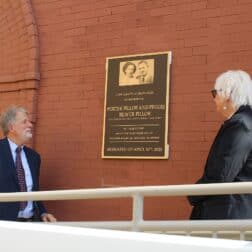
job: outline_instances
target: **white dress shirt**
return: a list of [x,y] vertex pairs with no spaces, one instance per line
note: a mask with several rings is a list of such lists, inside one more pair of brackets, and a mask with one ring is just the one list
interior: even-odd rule
[[[27,191],[32,191],[33,183],[31,172],[29,166],[25,153],[23,149],[23,146],[21,146],[22,149],[20,155],[21,153],[21,158],[23,169],[24,167],[25,176]],[[28,201],[28,203],[25,209],[21,211],[19,211],[18,216],[18,217],[23,218],[29,218],[33,216],[34,215],[33,208],[33,203],[32,201]],[[8,138],[12,155],[15,164],[16,156],[16,150],[18,146]]]

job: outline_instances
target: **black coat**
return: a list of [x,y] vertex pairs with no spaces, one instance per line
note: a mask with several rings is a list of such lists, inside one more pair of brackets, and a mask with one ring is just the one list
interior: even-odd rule
[[[212,145],[207,159],[203,176],[196,182],[200,184],[205,183],[245,182],[252,181],[252,109],[248,106],[242,106],[233,116],[222,125]],[[194,206],[191,215],[190,219],[245,219],[252,218],[252,194],[236,194],[234,195],[199,196],[189,196],[188,198],[191,205]]]
[[[8,140],[5,138],[0,141],[0,193],[15,192],[20,192],[18,181],[16,170]],[[28,163],[30,168],[33,181],[33,186],[32,191],[39,191],[39,180],[40,160],[40,156],[34,151],[28,147],[24,147],[24,151],[26,155]],[[16,220],[18,215],[19,209],[19,202],[0,202],[0,220]],[[39,216],[46,211],[42,203],[40,202],[33,202],[35,212],[38,211]]]

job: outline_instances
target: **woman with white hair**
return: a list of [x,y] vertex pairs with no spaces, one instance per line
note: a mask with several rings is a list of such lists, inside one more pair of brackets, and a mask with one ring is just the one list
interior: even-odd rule
[[[211,92],[218,112],[222,114],[226,119],[222,125],[211,147],[205,166],[204,173],[197,183],[216,183],[252,181],[252,81],[249,75],[243,71],[239,70],[237,71],[228,71],[222,74],[217,78],[214,89]],[[190,219],[245,219],[252,218],[252,194],[235,194],[233,195],[199,196],[189,196],[188,199],[193,208]]]

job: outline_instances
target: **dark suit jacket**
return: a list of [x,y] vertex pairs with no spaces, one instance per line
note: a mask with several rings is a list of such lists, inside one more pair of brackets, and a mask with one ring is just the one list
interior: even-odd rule
[[[248,106],[242,106],[230,119],[224,122],[215,139],[210,150],[206,163],[203,175],[196,183],[214,183],[237,182],[245,182],[252,181],[252,109]],[[227,195],[205,196],[189,196],[188,198],[190,203],[194,206],[191,215],[190,219],[243,219],[252,218],[252,194],[245,194],[241,195]]]
[[[20,192],[17,176],[16,169],[12,156],[10,147],[7,138],[5,138],[0,140],[0,193],[3,192],[5,193],[10,192]],[[33,181],[33,186],[32,191],[39,191],[39,181],[40,159],[40,155],[28,147],[24,147],[24,149],[31,172]],[[16,220],[18,215],[19,209],[19,202],[0,202],[0,220]],[[35,213],[36,211],[40,215],[47,211],[46,210],[41,202],[33,202]]]

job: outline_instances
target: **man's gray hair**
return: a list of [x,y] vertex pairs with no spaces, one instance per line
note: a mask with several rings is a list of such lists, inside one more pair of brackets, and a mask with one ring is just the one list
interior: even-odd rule
[[215,89],[220,92],[218,92],[219,95],[225,97],[229,97],[237,110],[241,105],[248,105],[252,107],[252,81],[250,75],[244,71],[240,70],[231,70],[221,74],[216,80],[215,85]]
[[10,124],[15,122],[17,113],[19,112],[23,112],[23,113],[27,114],[28,112],[25,108],[21,106],[16,106],[15,105],[8,107],[1,115],[0,120],[0,124],[4,135],[6,136],[9,132],[9,126]]
[[145,64],[148,68],[149,66],[149,65],[147,61],[145,60],[140,60],[142,61],[138,62],[138,65],[143,64]]

